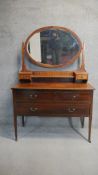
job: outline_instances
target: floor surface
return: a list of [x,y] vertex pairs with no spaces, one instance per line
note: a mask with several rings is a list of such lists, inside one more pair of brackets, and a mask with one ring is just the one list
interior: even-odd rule
[[46,124],[42,125],[31,125],[28,122],[24,128],[19,124],[18,131],[18,139],[17,143],[14,139],[14,133],[13,128],[9,125],[1,125],[0,128],[0,175],[98,175],[98,129],[92,129],[92,143],[88,143],[87,138],[87,129],[85,126],[84,128],[78,127],[73,128],[70,126],[58,125],[54,125],[54,126],[50,124],[50,126]]

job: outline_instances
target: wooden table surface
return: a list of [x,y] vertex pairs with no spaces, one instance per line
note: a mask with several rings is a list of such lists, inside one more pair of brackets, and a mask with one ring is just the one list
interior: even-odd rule
[[72,90],[94,90],[94,87],[88,83],[66,83],[62,82],[64,83],[58,82],[45,82],[47,83],[37,82],[39,83],[33,82],[35,83],[19,83],[12,87],[11,89],[57,89]]

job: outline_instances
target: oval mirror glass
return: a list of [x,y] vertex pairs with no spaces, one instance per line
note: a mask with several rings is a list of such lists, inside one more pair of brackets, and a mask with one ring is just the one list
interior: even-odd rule
[[38,65],[46,67],[58,67],[65,66],[69,64],[72,64],[75,60],[79,58],[82,47],[82,44],[79,38],[75,33],[68,29],[61,27],[55,27],[51,26],[53,27],[45,27],[37,30],[32,33],[27,39],[25,44],[25,48],[28,55],[32,62]]

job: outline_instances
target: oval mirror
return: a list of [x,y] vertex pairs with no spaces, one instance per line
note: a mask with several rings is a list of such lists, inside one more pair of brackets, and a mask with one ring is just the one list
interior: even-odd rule
[[73,63],[75,60],[79,58],[81,52],[82,46],[82,44],[79,38],[75,33],[68,29],[63,27],[51,26],[47,26],[49,27],[44,27],[37,30],[32,33],[31,34],[27,39],[25,43],[25,49],[27,54],[32,62],[40,66],[53,68],[57,67],[66,66]]

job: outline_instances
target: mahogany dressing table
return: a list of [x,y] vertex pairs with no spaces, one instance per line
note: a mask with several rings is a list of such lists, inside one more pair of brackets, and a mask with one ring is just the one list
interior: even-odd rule
[[[63,117],[80,117],[81,121],[81,126],[84,127],[84,118],[87,117],[89,122],[88,127],[88,141],[91,142],[91,132],[92,116],[93,96],[93,92],[94,88],[88,83],[88,74],[85,69],[84,58],[84,47],[81,42],[79,38],[75,33],[68,29],[63,27],[51,26],[47,26],[49,27],[44,27],[37,30],[31,33],[27,39],[25,43],[22,43],[22,67],[19,73],[19,83],[12,87],[13,99],[14,122],[15,136],[15,140],[17,140],[17,117],[22,115],[22,123],[24,127],[24,117],[32,116]],[[44,68],[48,68],[48,71],[36,71],[28,69],[25,60],[25,52],[28,57],[30,62]],[[75,63],[76,59],[78,62],[80,59],[80,64],[76,70],[68,71],[59,71],[60,67],[68,66]]]

